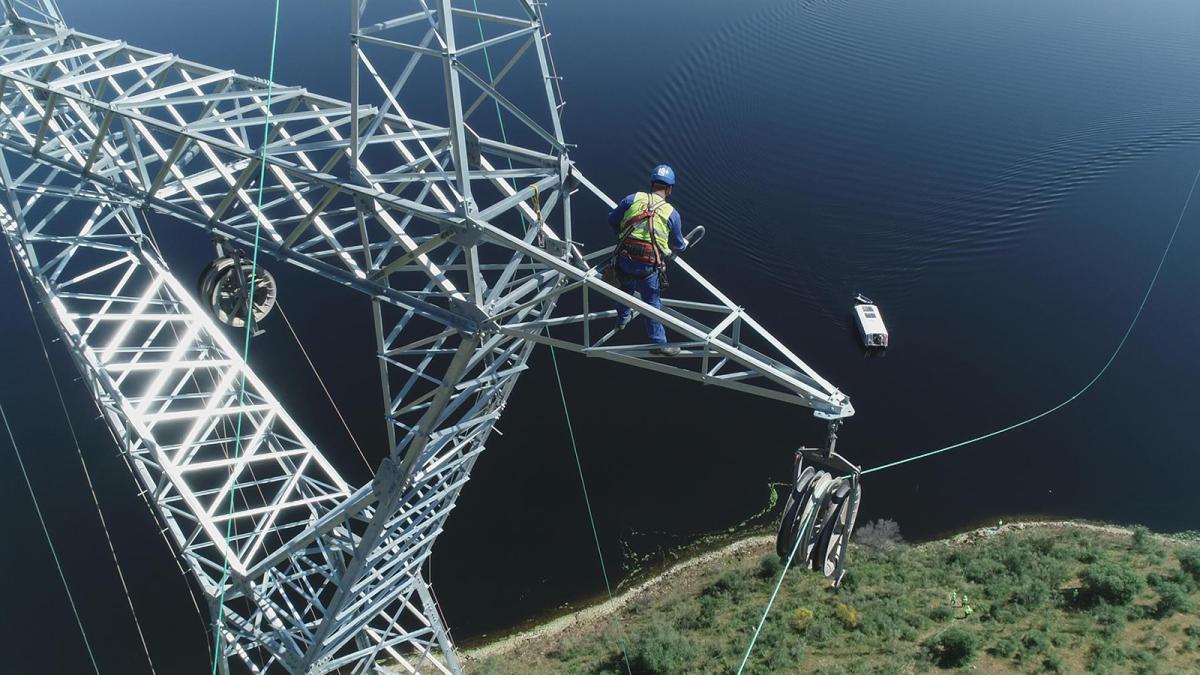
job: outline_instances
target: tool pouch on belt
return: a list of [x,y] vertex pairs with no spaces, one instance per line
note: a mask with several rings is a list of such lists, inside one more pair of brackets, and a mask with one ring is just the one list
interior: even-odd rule
[[620,289],[622,286],[620,276],[620,272],[616,265],[615,257],[611,263],[604,270],[602,274],[602,281],[616,288]]

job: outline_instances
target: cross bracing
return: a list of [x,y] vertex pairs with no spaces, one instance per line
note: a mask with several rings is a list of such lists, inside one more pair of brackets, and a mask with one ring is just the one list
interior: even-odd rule
[[[268,82],[67,29],[54,8],[33,15],[5,1],[8,20],[0,29],[0,171],[6,195],[5,237],[48,305],[66,343],[175,543],[216,607],[223,600],[221,642],[255,672],[277,665],[291,672],[370,671],[385,658],[410,671],[458,671],[457,659],[421,568],[537,343],[808,407],[829,420],[853,415],[850,401],[683,260],[672,261],[690,292],[656,309],[602,281],[598,267],[612,251],[583,252],[572,231],[572,201],[581,190],[611,207],[614,203],[571,163],[539,5],[515,0],[478,12],[470,2],[351,3],[351,102],[288,86]],[[248,248],[260,232],[263,252],[369,296],[374,314],[385,416],[391,444],[371,484],[347,486],[173,274],[139,227],[138,210],[156,211]],[[682,354],[664,359],[612,330],[617,302],[662,321]],[[510,83],[540,77],[533,99]],[[401,105],[409,98],[424,103],[420,116]]]

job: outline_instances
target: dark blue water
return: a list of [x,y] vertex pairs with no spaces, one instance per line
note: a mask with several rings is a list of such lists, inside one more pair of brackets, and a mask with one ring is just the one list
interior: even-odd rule
[[[646,2],[612,0],[602,3],[553,3],[547,17],[568,103],[564,120],[578,162],[593,180],[615,195],[637,189],[648,166],[670,161],[682,178],[674,199],[689,226],[708,225],[709,237],[689,259],[854,400],[858,415],[844,427],[839,448],[868,467],[990,431],[1052,406],[1081,388],[1107,360],[1141,299],[1200,162],[1200,7],[1189,1],[1073,0]],[[920,538],[1014,514],[1088,517],[1174,530],[1200,527],[1193,477],[1200,468],[1191,431],[1198,404],[1200,205],[1186,217],[1159,284],[1118,361],[1089,393],[1052,417],[993,440],[868,477],[863,517],[895,517],[910,538]],[[644,550],[737,523],[764,505],[768,482],[787,478],[792,447],[821,441],[822,427],[802,410],[636,372],[565,355],[559,358],[610,571],[621,569],[620,541]],[[457,639],[495,632],[603,590],[547,353],[540,353],[523,380],[436,550],[432,575]],[[145,665],[12,270],[0,270],[6,371],[0,388],[99,659],[106,672],[141,672]],[[68,374],[66,392],[160,673],[206,672],[205,642],[186,586],[86,396]],[[86,657],[11,454],[0,452],[0,501],[8,518],[2,576],[9,581],[0,631],[8,672],[87,671]],[[78,29],[258,75],[266,73],[271,2],[64,2],[64,12]],[[358,436],[375,460],[384,454],[368,304],[297,272],[277,268],[283,302]],[[311,1],[284,5],[277,79],[344,97],[346,7]],[[256,366],[314,438],[355,481],[365,472],[279,319],[252,347]],[[885,358],[863,358],[849,320],[849,299],[860,289],[880,302],[894,340]],[[622,437],[612,400],[633,389],[663,406],[663,436]],[[210,254],[203,236],[160,220],[171,261],[184,278],[193,278]],[[575,212],[591,243],[603,241],[602,209]],[[60,348],[51,346],[60,373],[71,373]]]

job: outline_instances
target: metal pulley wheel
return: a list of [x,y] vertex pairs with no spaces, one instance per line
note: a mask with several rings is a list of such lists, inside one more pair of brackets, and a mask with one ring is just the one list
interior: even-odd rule
[[221,257],[209,264],[202,273],[199,282],[199,300],[209,308],[215,318],[223,323],[238,328],[246,327],[247,305],[253,302],[253,323],[257,326],[274,307],[277,296],[277,287],[273,275],[260,265],[255,266],[251,261],[233,257]]
[[837,477],[809,466],[800,471],[786,502],[777,538],[777,554],[785,561],[795,552],[793,563],[800,565],[800,561],[839,583],[844,571],[846,552],[861,500],[861,485],[856,476]]

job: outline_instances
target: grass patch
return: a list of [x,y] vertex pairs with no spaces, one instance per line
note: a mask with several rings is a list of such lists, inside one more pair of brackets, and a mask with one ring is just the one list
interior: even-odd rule
[[[1069,528],[1026,528],[960,543],[905,545],[893,523],[869,530],[869,546],[852,545],[849,572],[841,589],[830,589],[827,579],[804,569],[791,569],[784,578],[775,606],[765,622],[745,673],[908,673],[965,668],[985,672],[1092,672],[1105,673],[1200,672],[1200,550],[1138,529],[1130,536]],[[765,546],[751,554],[721,559],[633,603],[612,622],[564,633],[473,665],[477,673],[622,673],[626,670],[620,644],[625,643],[633,673],[729,673],[737,670],[755,625],[783,568]]]

